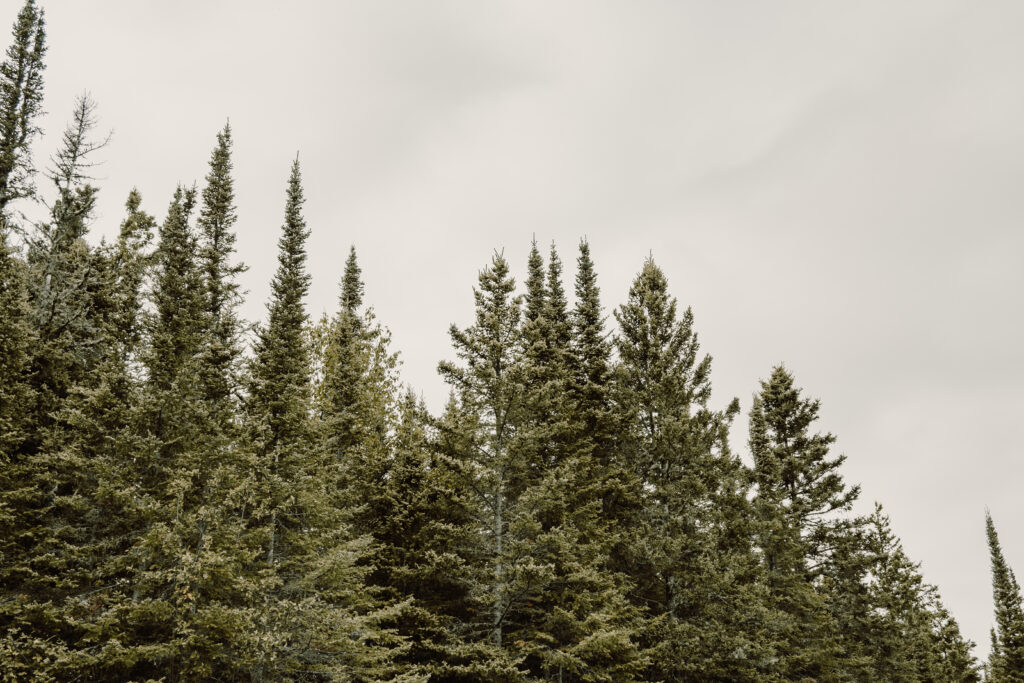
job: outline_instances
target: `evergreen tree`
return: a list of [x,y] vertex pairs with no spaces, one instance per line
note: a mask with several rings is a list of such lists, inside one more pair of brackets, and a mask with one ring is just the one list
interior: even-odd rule
[[103,355],[102,327],[93,294],[102,281],[97,255],[85,241],[93,216],[98,189],[89,182],[88,170],[93,163],[91,157],[103,144],[92,141],[91,134],[96,125],[95,102],[83,95],[76,102],[71,122],[64,133],[61,147],[55,157],[49,175],[57,196],[51,204],[49,220],[40,223],[29,237],[27,255],[30,272],[29,289],[32,306],[32,322],[37,332],[38,342],[34,350],[32,374],[39,389],[32,416],[34,437],[32,447],[38,448],[56,426],[55,417],[64,401],[75,386],[88,382],[92,371]]
[[[353,246],[346,261],[339,299],[340,310],[333,319],[322,318],[314,332],[315,344],[321,349],[318,386],[315,391],[317,411],[320,416],[327,447],[345,467],[358,468],[360,459],[378,460],[386,445],[386,434],[392,429],[395,417],[395,395],[397,388],[397,356],[389,351],[390,335],[376,320],[371,309],[362,310],[364,285]],[[354,479],[365,481],[375,478],[373,474],[364,475],[353,472]]]
[[1007,563],[1003,555],[995,526],[990,514],[986,513],[986,531],[991,558],[993,595],[995,610],[995,626],[992,630],[992,643],[986,680],[996,683],[1024,681],[1024,609],[1022,605],[1021,592],[1013,571]]
[[138,367],[141,339],[142,289],[151,256],[146,251],[156,222],[140,208],[141,197],[133,190],[127,201],[127,214],[114,245],[101,244],[95,256],[97,284],[91,293],[96,323],[103,335],[102,354],[89,385],[77,387],[66,403],[67,438],[63,449],[89,465],[93,478],[86,505],[80,511],[88,536],[80,551],[86,555],[87,580],[84,592],[65,603],[65,619],[76,621],[81,632],[74,644],[74,652],[55,673],[59,678],[118,679],[135,654],[121,645],[125,615],[131,615],[131,583],[135,570],[130,559],[133,544],[138,540],[136,520],[138,488],[134,463],[148,444],[136,428],[140,395]]
[[209,170],[201,196],[202,203],[197,223],[200,235],[199,246],[205,296],[204,317],[207,327],[204,353],[207,357],[200,377],[206,397],[215,413],[216,425],[229,439],[234,413],[233,396],[238,386],[237,368],[240,352],[241,323],[236,310],[241,298],[237,277],[247,269],[244,265],[232,262],[236,239],[234,228],[237,218],[234,193],[231,126],[227,124],[217,135],[217,143],[210,157]]
[[439,372],[455,391],[456,401],[450,406],[441,438],[453,449],[447,453],[462,464],[460,470],[467,475],[460,485],[474,492],[474,514],[479,516],[482,545],[476,558],[480,571],[475,577],[475,597],[480,606],[478,628],[493,649],[494,668],[485,680],[519,680],[505,636],[510,618],[530,591],[547,578],[547,569],[516,561],[524,554],[525,539],[515,537],[510,525],[525,481],[529,476],[529,464],[513,450],[525,407],[522,384],[522,370],[515,360],[519,344],[521,312],[520,299],[514,295],[515,284],[503,255],[495,253],[490,266],[479,274],[479,288],[474,290],[476,309],[475,323],[464,331],[452,326],[449,333],[462,366],[446,361],[439,364]]
[[245,608],[260,585],[260,577],[247,573],[254,553],[238,542],[243,530],[237,511],[242,506],[241,463],[235,453],[218,448],[217,419],[201,383],[195,381],[207,370],[204,350],[207,337],[203,272],[196,256],[196,236],[190,224],[196,192],[178,187],[162,225],[154,258],[153,313],[148,323],[148,343],[143,355],[147,375],[138,403],[136,422],[140,441],[130,464],[131,498],[130,535],[133,541],[121,560],[129,575],[124,599],[108,615],[109,628],[117,634],[109,640],[105,677],[134,680],[164,677],[181,680],[234,679],[248,672],[254,629]]
[[102,145],[91,143],[89,135],[95,124],[93,102],[83,96],[78,101],[50,174],[57,196],[50,206],[50,216],[28,235],[26,276],[29,320],[34,344],[27,350],[31,403],[21,405],[22,437],[7,467],[6,509],[16,537],[2,561],[3,584],[19,599],[4,619],[8,638],[18,639],[34,633],[49,633],[49,639],[26,639],[9,665],[53,676],[73,675],[68,650],[82,636],[82,626],[73,609],[83,593],[89,592],[97,559],[94,501],[105,462],[77,446],[82,424],[79,416],[88,406],[90,394],[103,385],[102,362],[109,346],[102,311],[102,256],[84,241],[97,194],[85,172],[91,162],[88,156]]
[[755,680],[762,653],[754,633],[759,614],[757,597],[747,593],[755,565],[750,549],[749,524],[741,465],[728,449],[728,427],[739,406],[735,400],[724,412],[710,409],[710,356],[701,357],[690,310],[677,318],[677,302],[669,295],[664,274],[649,258],[632,284],[627,302],[615,312],[621,329],[615,340],[620,360],[616,386],[619,409],[630,428],[625,445],[642,487],[636,494],[641,502],[632,537],[625,551],[628,570],[636,586],[633,597],[648,616],[645,637],[652,663],[646,675],[656,680]]
[[[26,427],[22,407],[32,400],[32,389],[27,376],[33,332],[28,322],[30,313],[24,264],[8,246],[6,225],[0,227],[0,262],[0,632],[0,677],[14,681],[19,677],[29,681],[33,666],[32,655],[41,655],[34,664],[45,663],[45,643],[34,630],[36,621],[24,606],[27,596],[19,590],[31,576],[26,556],[36,545],[34,530],[25,528],[25,506],[33,504],[35,497],[27,456],[22,445],[26,437]],[[6,219],[0,214],[0,223]]]
[[34,195],[33,177],[35,172],[30,155],[30,143],[40,131],[35,120],[42,112],[44,57],[46,50],[44,12],[31,0],[26,0],[13,26],[12,43],[8,46],[4,60],[0,67],[0,215],[7,215],[8,206],[12,201]]
[[280,680],[317,673],[320,677],[341,677],[352,680],[380,680],[381,666],[390,653],[373,643],[383,635],[370,636],[371,623],[352,608],[366,611],[375,604],[364,595],[363,571],[350,558],[360,556],[362,543],[349,541],[333,483],[337,482],[337,466],[320,458],[314,442],[310,414],[310,357],[305,329],[308,320],[303,303],[311,281],[305,269],[305,242],[309,234],[301,212],[303,197],[298,160],[294,162],[289,179],[283,231],[279,243],[278,268],[273,280],[268,325],[258,333],[248,404],[249,443],[254,447],[252,509],[248,516],[251,536],[261,554],[256,565],[267,578],[260,604],[251,677],[253,681]]
[[969,653],[972,643],[963,640],[955,621],[951,620],[939,601],[935,587],[925,583],[919,571],[919,565],[910,561],[891,529],[890,521],[878,504],[870,519],[868,529],[870,550],[876,559],[869,588],[872,609],[865,617],[870,639],[864,646],[871,663],[871,678],[877,680],[888,678],[907,681],[978,681],[977,667]]
[[347,258],[342,281],[340,300],[342,310],[349,314],[355,315],[361,306],[363,301],[364,285],[361,276],[361,269],[358,264],[355,248],[352,244]]
[[408,648],[397,653],[397,665],[410,672],[429,675],[431,681],[455,683],[488,679],[493,665],[488,660],[489,648],[465,638],[464,626],[473,621],[472,568],[467,562],[475,542],[471,500],[460,484],[459,463],[445,456],[434,442],[425,407],[409,390],[399,404],[399,418],[390,447],[385,471],[372,497],[365,502],[368,516],[376,520],[373,535],[376,547],[369,582],[380,591],[382,600],[399,606],[386,624],[407,640]]
[[565,681],[634,680],[644,666],[634,639],[639,614],[626,597],[628,586],[624,576],[608,569],[608,552],[614,532],[602,517],[603,480],[596,485],[591,477],[598,466],[584,424],[579,418],[573,390],[574,360],[571,323],[562,281],[562,265],[556,250],[551,247],[546,274],[534,243],[531,253],[525,302],[524,343],[521,360],[525,388],[523,422],[519,428],[516,449],[522,461],[532,463],[510,528],[522,535],[533,566],[544,568],[544,578],[533,587],[518,619],[510,621],[509,635],[527,656],[523,665],[533,676]]
[[933,605],[933,638],[935,642],[934,648],[939,654],[939,661],[933,664],[931,680],[952,681],[959,683],[977,683],[982,680],[977,660],[972,653],[974,643],[964,638],[956,621],[942,604],[936,594]]
[[[601,487],[600,497],[603,517],[612,525],[628,523],[639,503],[640,484],[635,471],[625,459],[618,442],[625,428],[614,405],[613,365],[611,359],[612,345],[607,336],[595,269],[588,242],[582,241],[579,246],[575,286],[576,304],[570,316],[573,379],[569,389],[573,393],[577,419],[580,425],[578,447],[591,450],[591,480]],[[619,548],[608,550],[621,558],[621,541],[615,540],[614,545]]]
[[759,494],[786,508],[807,546],[807,558],[812,564],[826,553],[833,536],[845,523],[831,518],[832,513],[848,511],[860,493],[860,486],[847,487],[838,471],[846,456],[829,457],[829,448],[836,438],[830,434],[808,434],[808,428],[817,420],[820,401],[802,399],[791,375],[781,366],[777,366],[755,400],[751,412],[750,442]]
[[[835,439],[831,434],[808,435],[807,430],[817,416],[819,402],[801,399],[790,375],[779,365],[754,399],[750,415],[750,447],[754,462],[753,476],[757,489],[754,505],[759,517],[760,531],[759,544],[764,565],[764,582],[768,590],[769,607],[772,611],[769,635],[778,653],[772,669],[784,677],[825,677],[834,675],[841,655],[836,622],[830,617],[826,597],[814,587],[815,577],[820,575],[824,559],[822,547],[831,527],[825,527],[828,513],[849,508],[857,494],[856,488],[848,491],[836,471],[843,458],[828,459],[828,449]],[[853,572],[859,592],[861,573]],[[859,570],[866,570],[868,565],[862,562]]]
[[0,453],[6,465],[13,454],[18,451],[25,436],[23,429],[24,423],[23,407],[31,402],[30,386],[27,381],[27,373],[33,334],[29,321],[30,312],[24,263],[15,254],[8,241],[9,232],[4,219],[0,214]]

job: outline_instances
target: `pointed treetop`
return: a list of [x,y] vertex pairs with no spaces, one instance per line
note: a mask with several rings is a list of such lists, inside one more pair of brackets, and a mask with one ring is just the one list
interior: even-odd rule
[[600,300],[600,293],[594,264],[591,257],[589,245],[585,240],[581,240],[577,260],[577,271],[575,283],[576,303],[573,318],[576,343],[580,353],[585,356],[584,363],[590,370],[589,374],[596,370],[599,375],[603,373],[610,354],[610,346],[604,334],[605,319]]
[[302,300],[307,292],[312,277],[304,270],[307,257],[305,243],[310,233],[302,214],[304,199],[299,161],[296,157],[291,166],[286,195],[285,220],[279,240],[279,267],[272,283],[274,301],[279,303],[289,309],[302,308]]
[[33,138],[41,132],[35,121],[42,112],[44,57],[46,50],[44,12],[31,0],[26,0],[12,28],[12,41],[6,51],[6,57],[0,67],[0,215],[4,214],[9,201],[34,195],[34,186],[32,180],[35,170],[32,164],[29,148]]
[[61,147],[52,159],[49,176],[61,193],[68,193],[74,187],[94,179],[88,171],[98,164],[88,158],[93,154],[106,146],[112,137],[109,133],[101,140],[92,139],[92,133],[98,122],[96,111],[99,106],[87,91],[76,97],[72,119],[63,133]]
[[801,519],[839,510],[848,510],[859,495],[860,486],[847,487],[838,471],[845,459],[843,455],[831,457],[829,451],[836,439],[831,433],[810,433],[811,426],[818,418],[821,401],[801,397],[801,388],[796,387],[793,376],[781,364],[773,368],[769,381],[761,381],[761,390],[754,400],[750,416],[750,446],[754,459],[758,483],[765,493],[770,491],[789,501],[788,506]]
[[569,322],[567,299],[562,281],[562,263],[553,241],[550,248],[547,277],[547,297],[544,308],[545,316],[549,321],[551,337],[548,342],[557,349],[567,350],[569,346],[571,333]]
[[532,241],[527,264],[527,277],[525,283],[526,288],[524,316],[526,324],[535,323],[542,317],[547,292],[544,281],[544,264],[538,248],[535,237]]
[[990,675],[988,679],[994,683],[1024,681],[1024,615],[1020,587],[1002,552],[995,526],[991,516],[986,509],[986,531],[990,550],[994,607],[996,625],[992,631],[992,651],[990,657]]
[[236,220],[232,172],[233,166],[231,156],[233,143],[231,133],[230,124],[226,123],[224,127],[216,136],[217,143],[211,154],[205,188],[202,193],[203,208],[200,217],[200,223],[204,225],[206,231],[229,239],[232,245],[234,241],[234,235],[227,232]]
[[340,301],[342,310],[350,314],[354,314],[362,304],[363,299],[364,287],[361,277],[361,270],[358,264],[355,247],[352,245],[346,262],[342,281]]

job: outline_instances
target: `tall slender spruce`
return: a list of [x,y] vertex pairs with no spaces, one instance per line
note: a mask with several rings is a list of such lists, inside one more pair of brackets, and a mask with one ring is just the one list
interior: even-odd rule
[[1019,585],[1003,554],[994,522],[990,514],[986,513],[986,531],[991,560],[992,579],[995,625],[992,631],[992,646],[988,666],[987,680],[993,683],[1017,683],[1024,680],[1024,609]]
[[0,215],[6,215],[11,201],[35,195],[34,178],[35,171],[30,152],[31,142],[41,132],[35,120],[42,112],[44,57],[47,48],[46,43],[44,12],[33,0],[26,0],[13,26],[11,43],[7,48],[4,61],[0,66]]

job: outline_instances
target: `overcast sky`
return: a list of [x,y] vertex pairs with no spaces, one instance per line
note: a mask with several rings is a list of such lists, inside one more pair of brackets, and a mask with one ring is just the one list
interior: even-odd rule
[[[40,161],[52,151],[78,92],[88,90],[98,102],[102,128],[115,131],[100,172],[103,189],[95,235],[114,233],[129,189],[138,186],[147,209],[162,219],[176,182],[202,181],[216,133],[229,117],[234,133],[240,258],[248,264],[246,316],[262,318],[274,266],[289,163],[300,152],[307,194],[313,315],[334,310],[343,259],[350,244],[357,245],[370,302],[404,358],[404,376],[437,408],[447,393],[434,368],[452,355],[445,330],[472,318],[471,287],[495,248],[504,251],[521,279],[531,239],[557,243],[571,279],[579,239],[590,240],[607,309],[621,303],[644,258],[652,252],[682,305],[692,305],[704,349],[712,355],[716,405],[738,395],[744,408],[773,365],[783,361],[809,395],[822,399],[821,428],[837,434],[848,482],[863,484],[864,509],[882,501],[907,549],[984,655],[992,617],[983,509],[991,508],[1010,562],[1024,573],[1024,503],[1022,478],[1024,221],[1024,3],[929,0],[894,2],[520,2],[174,2],[45,0],[50,46],[46,76],[47,136],[35,146]],[[3,0],[3,22],[9,26],[21,2]],[[737,424],[735,442],[745,451],[745,424]]]

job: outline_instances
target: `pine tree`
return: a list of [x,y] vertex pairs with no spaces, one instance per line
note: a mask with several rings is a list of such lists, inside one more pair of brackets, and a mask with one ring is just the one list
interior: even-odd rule
[[32,340],[27,366],[32,402],[22,406],[22,439],[7,468],[6,507],[16,540],[3,560],[2,570],[4,586],[19,597],[14,610],[4,619],[8,638],[16,639],[44,631],[50,638],[21,640],[18,656],[7,660],[12,667],[25,666],[43,676],[76,675],[68,650],[82,635],[82,623],[73,609],[91,589],[98,556],[95,499],[105,462],[79,446],[83,412],[88,409],[92,394],[103,386],[103,360],[110,346],[102,309],[103,255],[85,242],[97,191],[88,181],[89,155],[103,145],[91,142],[90,133],[95,124],[94,103],[83,96],[78,101],[49,175],[57,195],[50,207],[50,216],[28,234],[26,279]]
[[206,397],[215,412],[217,428],[230,437],[234,407],[232,398],[238,385],[237,368],[240,352],[241,323],[236,310],[241,298],[237,277],[247,268],[242,264],[232,262],[236,239],[234,228],[237,218],[234,193],[231,126],[227,124],[217,135],[217,143],[210,158],[206,184],[201,194],[202,205],[197,223],[201,239],[199,245],[205,295],[204,318],[208,327],[204,353],[207,357],[201,378]]
[[547,569],[515,560],[523,554],[524,539],[515,537],[511,524],[516,512],[516,503],[530,474],[529,465],[514,449],[525,407],[521,368],[516,362],[521,326],[520,299],[514,295],[515,284],[503,255],[495,253],[490,265],[479,274],[479,288],[473,290],[476,304],[475,323],[464,331],[452,326],[449,333],[462,366],[446,361],[439,364],[439,372],[455,391],[456,401],[449,409],[441,439],[453,449],[446,454],[463,464],[459,469],[467,475],[460,485],[475,492],[474,513],[480,516],[480,534],[483,544],[477,557],[480,569],[475,590],[481,609],[476,626],[489,642],[497,668],[487,680],[518,680],[506,635],[510,618],[532,588],[547,579]]
[[524,344],[520,360],[524,381],[524,409],[516,445],[519,461],[531,463],[510,528],[526,541],[523,547],[533,565],[544,568],[516,619],[510,620],[509,635],[526,655],[523,665],[533,676],[565,681],[634,680],[644,666],[634,639],[639,614],[626,597],[628,586],[624,576],[608,570],[608,550],[613,532],[602,517],[602,485],[593,483],[592,476],[598,467],[578,412],[573,391],[574,365],[571,322],[562,281],[562,266],[557,252],[552,245],[545,274],[535,244],[531,249],[525,301]]
[[[397,385],[397,356],[389,351],[390,333],[377,322],[371,309],[362,310],[364,286],[353,246],[346,261],[339,299],[340,310],[333,319],[322,318],[314,332],[315,343],[321,349],[318,386],[315,391],[317,407],[328,448],[343,466],[357,468],[360,460],[378,460],[385,447],[385,438],[395,419],[394,404]],[[364,481],[374,478],[372,474],[353,474],[354,479]]]
[[430,675],[430,681],[446,682],[486,680],[493,665],[488,661],[489,649],[464,638],[464,625],[472,622],[476,603],[472,597],[471,566],[467,563],[475,541],[471,499],[460,484],[459,463],[444,456],[434,441],[425,406],[408,390],[399,405],[399,418],[390,446],[386,469],[371,499],[365,501],[367,515],[375,519],[373,569],[368,579],[381,593],[381,599],[398,607],[386,624],[407,640],[408,646],[397,653],[396,665],[409,672]]
[[873,680],[887,678],[909,681],[978,681],[977,667],[969,653],[972,644],[962,639],[955,621],[950,619],[938,599],[936,588],[925,583],[919,571],[919,565],[910,561],[892,530],[890,522],[880,505],[876,504],[875,512],[868,521],[869,548],[876,560],[871,572],[873,580],[869,583],[871,609],[864,617],[871,638],[864,645],[871,662]]
[[992,630],[992,643],[986,680],[996,683],[1024,681],[1024,613],[1020,588],[1013,571],[1007,563],[1003,555],[995,526],[990,514],[986,513],[986,531],[991,558],[993,595],[995,610],[995,626]]
[[636,585],[634,599],[648,614],[645,638],[652,664],[646,675],[656,680],[755,680],[761,654],[754,632],[758,602],[747,592],[755,565],[749,542],[749,523],[741,465],[728,449],[728,427],[739,406],[735,399],[724,412],[710,409],[710,356],[701,357],[690,310],[677,318],[677,303],[668,293],[666,277],[650,258],[632,284],[627,302],[614,313],[621,329],[615,340],[620,360],[616,385],[618,408],[630,429],[625,445],[642,488],[634,494],[642,501],[632,536],[625,551],[628,571]]
[[[754,502],[759,517],[761,550],[770,605],[773,612],[769,636],[779,654],[773,670],[784,676],[832,676],[842,666],[850,667],[871,636],[851,628],[844,632],[841,627],[842,618],[866,613],[872,604],[863,580],[873,561],[855,524],[836,517],[836,513],[848,511],[859,493],[859,487],[847,487],[838,471],[846,456],[829,457],[829,448],[836,438],[829,434],[812,434],[808,431],[819,415],[820,402],[802,398],[792,376],[781,366],[776,367],[755,398],[750,413],[750,446],[754,462],[753,477],[758,490]],[[815,585],[829,566],[829,581],[835,601]],[[847,644],[842,645],[840,633],[844,633]]]
[[7,215],[8,206],[12,201],[34,195],[33,177],[35,172],[30,154],[31,141],[40,131],[35,120],[42,112],[44,56],[46,49],[44,12],[31,0],[26,0],[13,26],[11,43],[6,50],[6,58],[0,66],[0,215]]
[[[305,242],[309,234],[301,210],[304,201],[298,160],[294,161],[289,179],[283,231],[279,243],[279,265],[273,280],[268,325],[259,331],[251,373],[252,379],[247,406],[249,441],[253,448],[253,510],[248,514],[250,535],[260,553],[257,565],[267,581],[259,602],[254,661],[250,672],[253,681],[276,680],[313,673],[349,679],[380,679],[382,663],[388,659],[388,649],[374,645],[384,634],[369,635],[373,624],[353,608],[367,612],[375,603],[366,597],[363,582],[365,571],[352,561],[362,554],[362,542],[347,539],[343,511],[338,505],[336,465],[323,459],[315,446],[310,415],[310,356],[306,333],[307,317],[303,302],[311,280],[305,269]],[[335,564],[325,573],[327,557]]]

